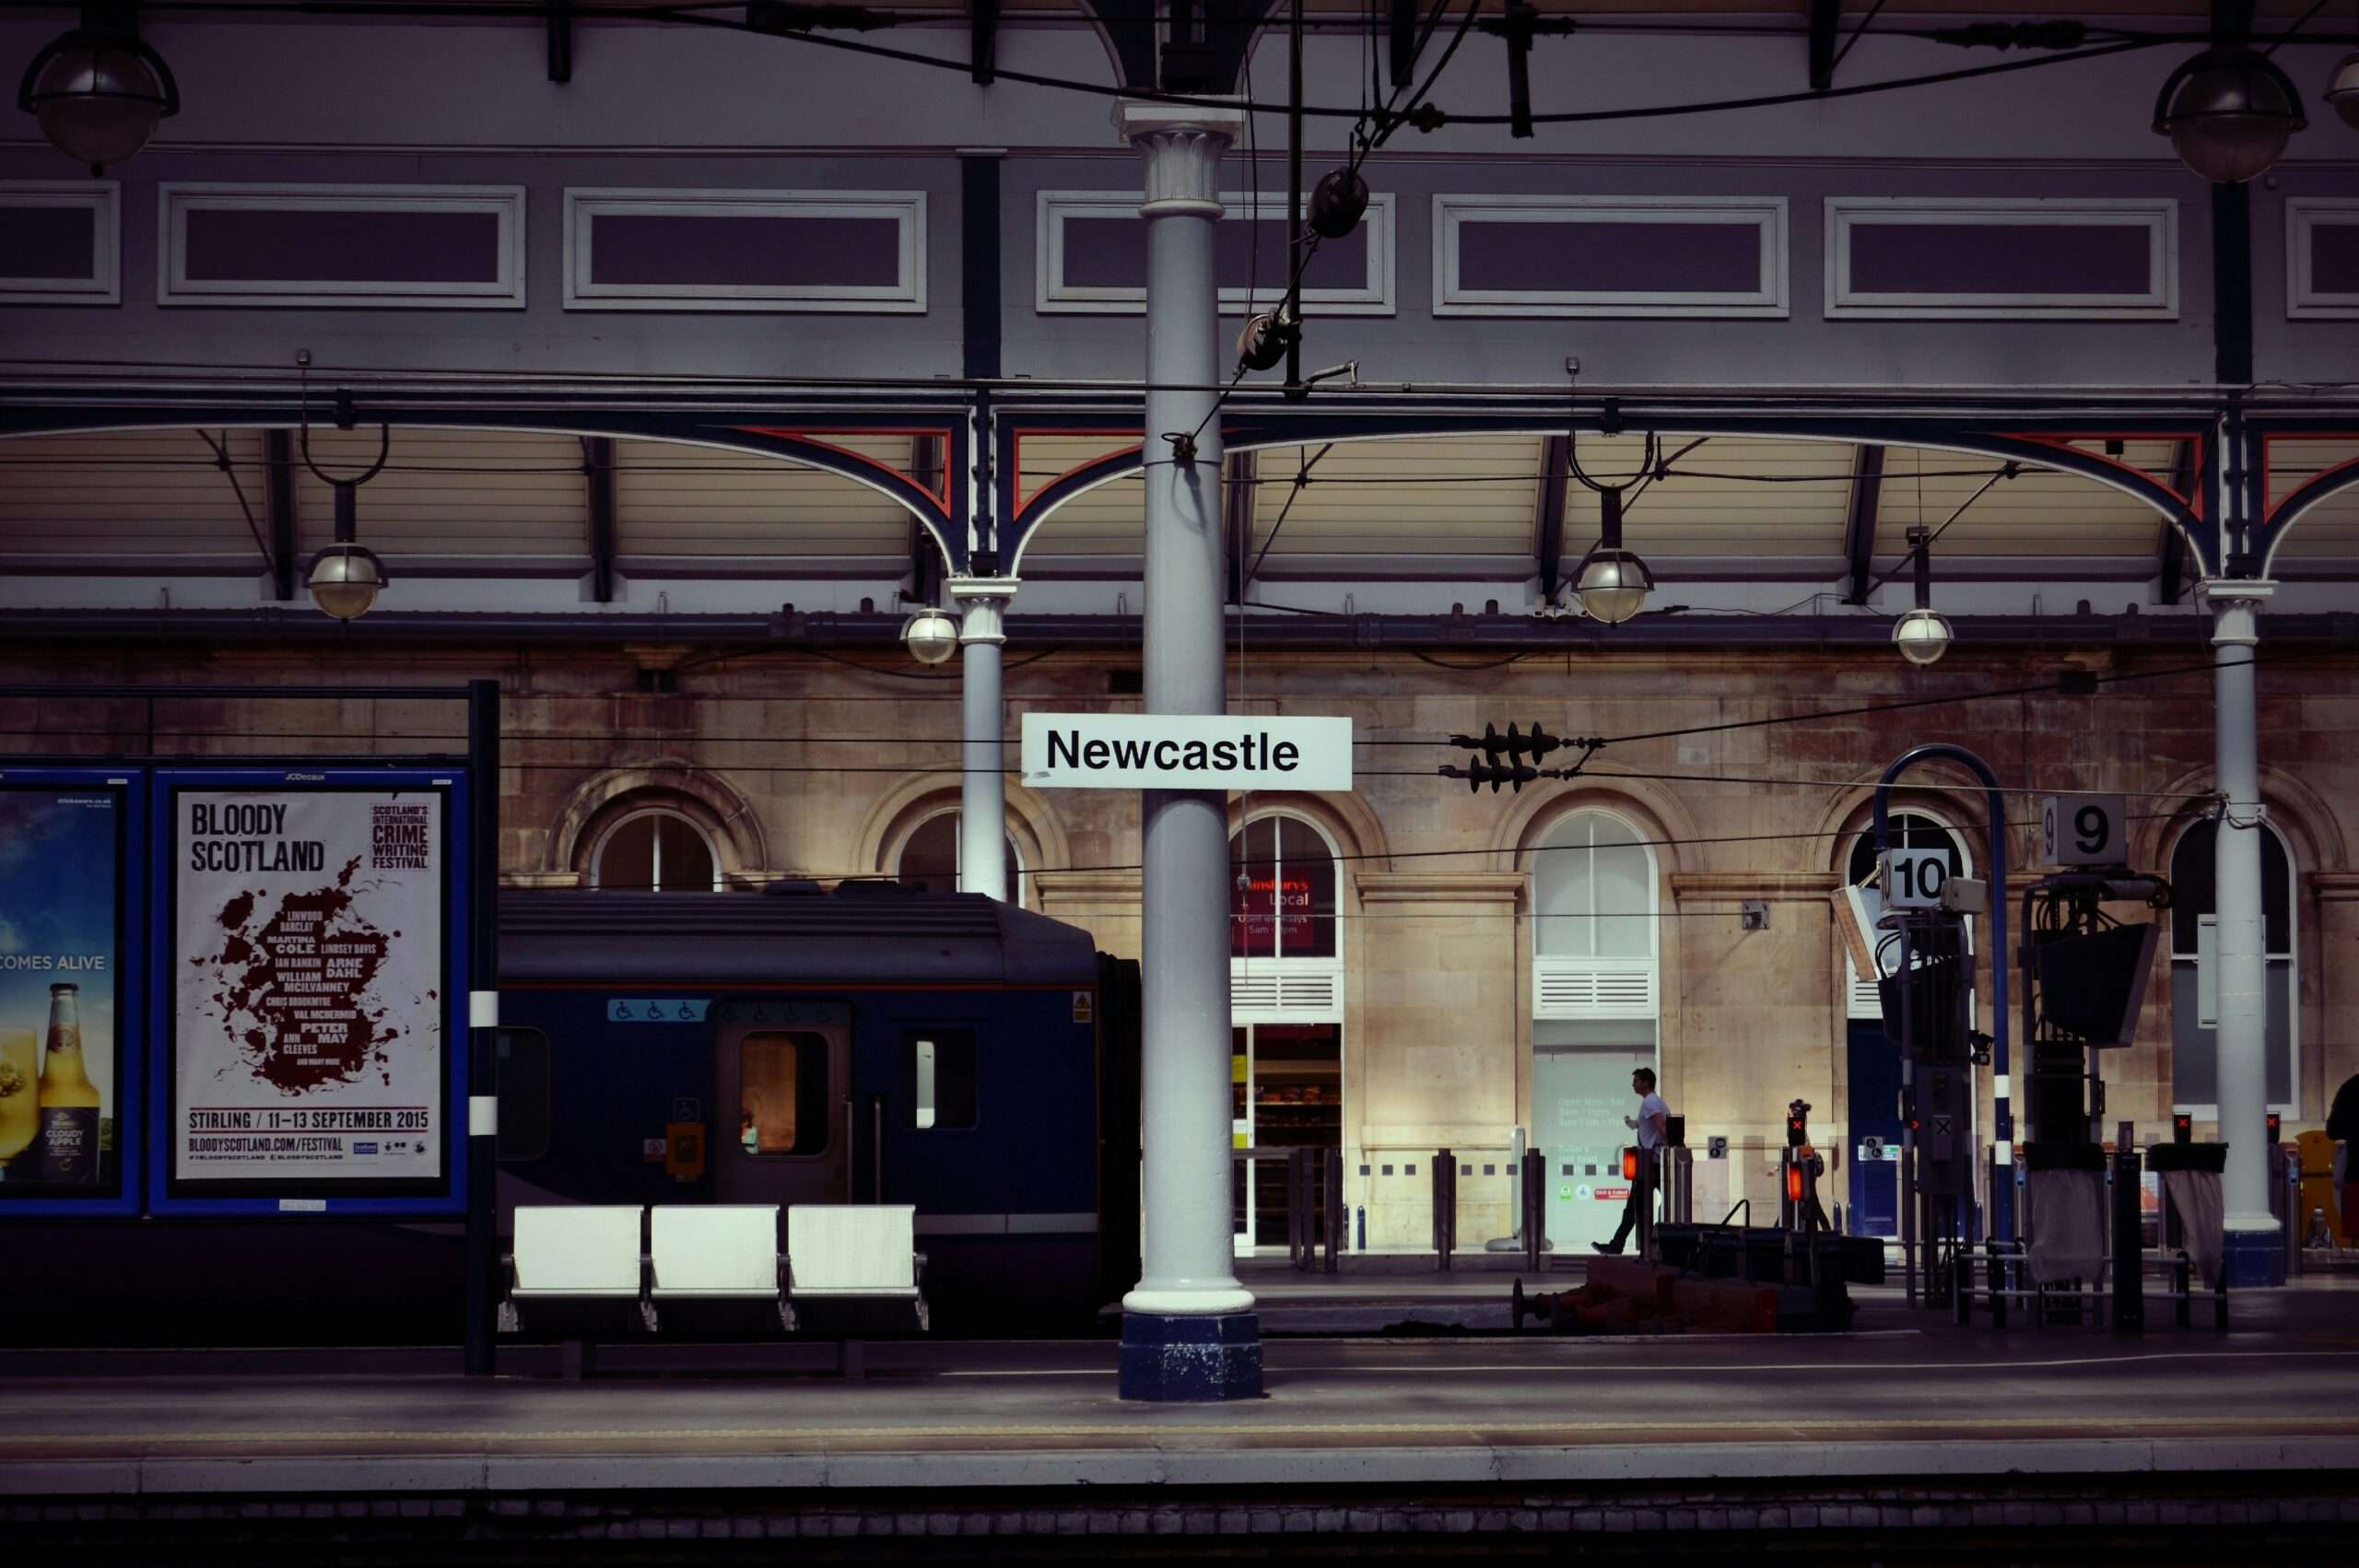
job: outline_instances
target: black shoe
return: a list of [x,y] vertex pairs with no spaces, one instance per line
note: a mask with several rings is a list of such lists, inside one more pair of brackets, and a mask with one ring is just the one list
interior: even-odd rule
[[1612,1245],[1602,1242],[1596,1242],[1591,1244],[1598,1254],[1609,1256],[1620,1256],[1624,1250],[1620,1245]]

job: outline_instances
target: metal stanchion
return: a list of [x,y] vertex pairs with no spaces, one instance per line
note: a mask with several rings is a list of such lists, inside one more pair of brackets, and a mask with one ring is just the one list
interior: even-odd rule
[[1456,1243],[1456,1211],[1455,1190],[1457,1166],[1453,1152],[1445,1148],[1437,1151],[1432,1169],[1433,1235],[1438,1268],[1445,1271],[1451,1270]]
[[1313,1265],[1316,1244],[1316,1226],[1312,1163],[1317,1151],[1307,1147],[1289,1150],[1287,1162],[1290,1259],[1297,1271],[1309,1271]]
[[490,1376],[496,1372],[499,1237],[497,1154],[498,1103],[497,1075],[499,965],[499,923],[500,686],[497,680],[480,679],[469,682],[468,709],[469,954],[469,1027],[467,1052],[467,1155],[463,1342],[464,1373],[471,1376]]

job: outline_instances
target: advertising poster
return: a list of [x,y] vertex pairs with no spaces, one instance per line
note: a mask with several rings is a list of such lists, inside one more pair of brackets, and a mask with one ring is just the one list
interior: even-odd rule
[[67,1198],[114,1192],[120,1181],[116,1118],[121,1071],[117,1024],[120,943],[118,906],[124,799],[106,787],[10,786],[0,788],[0,1197]]
[[182,790],[172,799],[174,1032],[171,1173],[176,1182],[296,1186],[434,1182],[443,1176],[445,921],[444,798],[431,790]]

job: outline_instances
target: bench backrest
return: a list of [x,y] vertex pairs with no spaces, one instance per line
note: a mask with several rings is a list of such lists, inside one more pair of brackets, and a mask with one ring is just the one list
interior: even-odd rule
[[794,1205],[788,1209],[788,1254],[795,1287],[812,1290],[907,1290],[914,1287],[914,1208],[909,1205]]
[[654,1286],[666,1291],[775,1291],[778,1284],[778,1205],[661,1205],[650,1209],[651,1249]]
[[534,1292],[596,1292],[636,1291],[640,1283],[640,1209],[637,1205],[519,1206],[515,1211],[514,1251],[517,1287]]

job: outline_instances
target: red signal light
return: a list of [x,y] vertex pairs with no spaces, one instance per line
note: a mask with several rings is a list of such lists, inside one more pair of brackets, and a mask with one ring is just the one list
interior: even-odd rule
[[1625,1148],[1623,1153],[1622,1164],[1622,1173],[1625,1179],[1635,1180],[1637,1175],[1639,1161],[1639,1151],[1636,1148]]
[[2173,1141],[2180,1145],[2192,1142],[2192,1118],[2190,1114],[2180,1113],[2173,1115],[2172,1121]]
[[1789,1164],[1786,1172],[1786,1196],[1790,1201],[1800,1203],[1804,1196],[1804,1174],[1802,1165],[1798,1162]]

